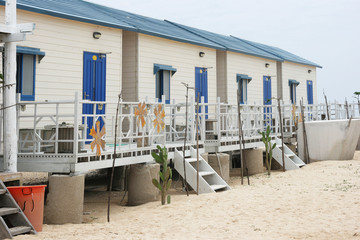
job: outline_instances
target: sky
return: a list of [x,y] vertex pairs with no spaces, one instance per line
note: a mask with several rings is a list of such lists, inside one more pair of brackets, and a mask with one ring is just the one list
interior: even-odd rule
[[225,0],[180,0],[176,1],[168,0],[134,0],[130,1],[108,0],[86,0],[88,1],[142,15],[159,19],[164,19],[221,34],[237,36],[241,38],[274,46],[281,48],[323,66],[322,70],[317,68],[317,90],[319,102],[324,102],[323,90],[329,101],[345,102],[345,98],[350,102],[355,101],[353,93],[360,90],[360,0]]

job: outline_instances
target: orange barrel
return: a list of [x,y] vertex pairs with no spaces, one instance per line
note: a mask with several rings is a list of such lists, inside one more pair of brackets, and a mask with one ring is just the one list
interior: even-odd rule
[[37,232],[42,231],[43,222],[44,202],[44,197],[45,189],[46,185],[38,185],[36,186],[27,186],[7,187],[7,188],[15,200],[26,216]]

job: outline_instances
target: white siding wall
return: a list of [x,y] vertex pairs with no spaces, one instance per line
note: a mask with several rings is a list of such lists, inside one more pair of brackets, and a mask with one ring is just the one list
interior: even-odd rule
[[[39,48],[47,54],[40,62],[36,64],[36,79],[35,100],[47,100],[66,99],[73,98],[75,92],[79,92],[81,98],[83,78],[83,52],[86,51],[98,53],[107,53],[107,78],[106,80],[107,100],[116,101],[121,85],[121,72],[122,30],[109,28],[40,14],[18,10],[18,23],[25,23],[32,22],[36,24],[34,35],[27,35],[27,41],[18,43],[19,46]],[[102,36],[99,40],[94,39],[92,35],[94,31],[102,32]],[[4,12],[4,7],[1,7],[1,18],[3,18]]]
[[[18,23],[27,23],[32,22],[37,25],[32,35],[27,35],[27,41],[19,42],[18,46],[39,48],[47,54],[41,61],[36,63],[35,97],[35,101],[52,100],[74,100],[75,92],[79,92],[79,98],[82,99],[83,77],[83,52],[107,53],[106,74],[106,100],[116,102],[120,91],[122,75],[122,30],[99,26],[30,12],[21,10],[17,10],[17,14]],[[75,112],[73,106],[67,105],[59,111],[63,114],[67,114]],[[46,112],[50,114],[55,111],[53,105],[39,109],[38,113]],[[102,33],[101,38],[97,40],[92,37],[94,30]],[[0,6],[0,16],[3,20],[4,14],[4,7]],[[49,124],[55,124],[52,122],[46,121],[40,125]],[[74,118],[69,118],[62,121],[71,122]],[[27,108],[26,112],[32,113],[31,108]]]
[[[237,91],[238,87],[236,79],[236,74],[245,74],[252,78],[252,79],[248,86],[248,104],[263,104],[263,76],[271,76],[272,92],[272,97],[277,97],[277,89],[276,66],[276,61],[248,55],[240,54],[242,53],[227,52],[227,102],[229,103],[236,104],[237,100]],[[270,64],[269,68],[265,68],[265,62]]]
[[[302,97],[304,100],[304,104],[307,104],[307,93],[306,80],[313,80],[313,96],[314,104],[317,104],[317,99],[316,76],[316,67],[298,64],[290,62],[282,62],[283,78],[283,94],[284,98],[283,99],[285,103],[290,103],[290,90],[288,80],[292,79],[300,82],[296,89],[296,101],[298,105]],[[312,70],[309,75],[308,70]]]
[[[153,73],[154,64],[170,65],[178,70],[171,78],[170,89],[170,98],[176,100],[176,102],[185,102],[185,88],[180,82],[185,82],[191,84],[189,85],[195,87],[195,67],[201,67],[208,68],[208,100],[211,104],[216,102],[216,50],[204,47],[178,42],[157,37],[139,34],[139,47],[138,51],[139,57],[139,100],[143,100],[147,97],[151,100],[155,98],[155,76]],[[199,54],[200,51],[205,52],[205,56],[201,58]],[[194,96],[194,91],[190,90],[189,95]]]

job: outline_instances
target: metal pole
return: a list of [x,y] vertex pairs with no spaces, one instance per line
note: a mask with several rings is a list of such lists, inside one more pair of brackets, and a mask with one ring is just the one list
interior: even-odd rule
[[240,94],[238,89],[237,94],[237,99],[238,115],[238,119],[239,135],[239,143],[240,151],[241,173],[241,185],[243,185],[243,173],[244,167],[242,145],[242,140],[241,127],[240,110]]
[[[199,102],[200,94],[198,91],[197,100],[197,105],[196,122],[196,133],[197,149],[197,191],[196,191],[198,196],[199,192],[199,129]],[[204,119],[203,120],[204,122]]]
[[188,118],[187,120],[188,114],[188,85],[186,85],[186,103],[185,120],[185,133],[184,140],[183,157],[183,163],[184,177],[183,182],[187,195],[188,197],[189,195],[189,194],[187,186],[186,170],[185,163],[186,146],[187,134],[187,128]]
[[279,113],[280,129],[281,133],[282,149],[282,156],[283,170],[285,173],[285,169],[284,152],[284,143],[283,126],[282,117],[281,110],[280,99],[276,99],[278,100],[278,109]]
[[[4,142],[4,162],[5,170],[9,172],[17,172],[17,154],[18,150],[17,141],[17,132],[16,128],[17,124],[16,113],[16,57],[16,42],[5,42],[5,58],[4,81],[4,86],[8,86],[4,88]],[[5,8],[5,22],[6,26],[15,28],[17,23],[16,22],[16,0],[7,0]]]

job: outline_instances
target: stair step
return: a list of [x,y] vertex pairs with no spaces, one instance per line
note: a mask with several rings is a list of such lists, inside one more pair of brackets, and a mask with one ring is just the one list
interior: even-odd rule
[[1,207],[0,210],[0,216],[2,216],[18,213],[19,211],[19,209],[17,208]]
[[21,235],[19,234],[29,233],[32,229],[31,227],[27,226],[19,226],[11,228],[9,230],[12,236]]
[[228,186],[226,185],[211,185],[211,187],[214,191],[225,188]]
[[199,174],[201,176],[206,176],[214,174],[214,172],[212,171],[200,171]]
[[306,165],[307,164],[299,163],[301,164],[295,163],[298,167],[301,167]]
[[290,158],[296,155],[293,153],[289,153],[291,154],[285,154],[286,156]]
[[6,193],[6,189],[0,189],[0,194],[5,194]]
[[[197,158],[186,158],[184,159],[188,162],[196,162],[197,160]],[[200,162],[200,157],[199,160]]]

